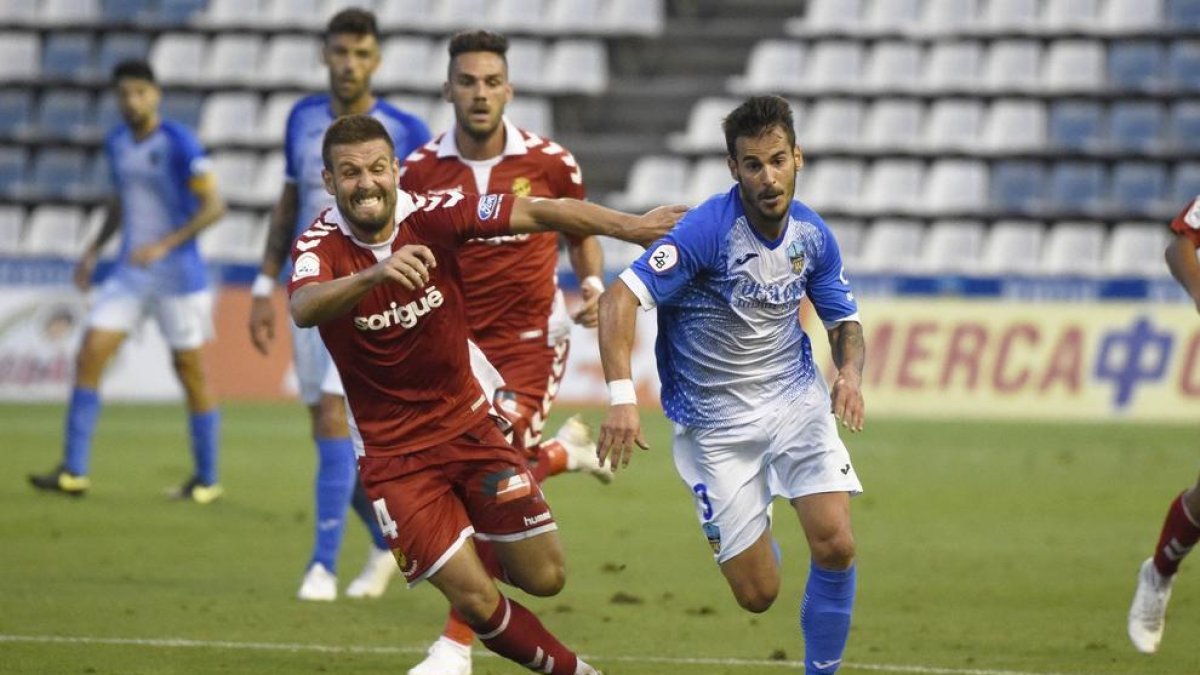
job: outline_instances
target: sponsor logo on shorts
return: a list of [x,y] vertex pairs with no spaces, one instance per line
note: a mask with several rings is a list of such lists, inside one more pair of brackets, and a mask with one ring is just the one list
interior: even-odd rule
[[311,252],[306,252],[298,256],[295,262],[292,279],[293,281],[316,276],[320,273],[320,260],[316,254]]
[[477,213],[479,220],[484,221],[491,219],[499,213],[499,208],[500,196],[493,194],[481,196],[478,202]]
[[707,522],[702,525],[702,528],[714,555],[719,554],[721,547],[721,535],[719,527],[715,523]]
[[496,504],[503,504],[530,496],[533,492],[535,483],[529,471],[519,471],[513,467],[487,476],[483,480],[484,493],[495,497]]
[[676,266],[678,262],[678,255],[677,248],[672,244],[661,244],[652,252],[648,259],[651,269],[657,273],[662,273],[668,271]]
[[359,316],[354,318],[354,326],[361,331],[377,331],[397,326],[407,329],[414,327],[422,317],[443,304],[444,296],[438,288],[432,285],[425,288],[425,294],[420,298],[401,305],[395,301],[391,302],[389,308],[382,312],[368,316]]
[[547,511],[533,517],[523,517],[523,520],[526,527],[532,527],[550,520],[552,516],[550,512]]

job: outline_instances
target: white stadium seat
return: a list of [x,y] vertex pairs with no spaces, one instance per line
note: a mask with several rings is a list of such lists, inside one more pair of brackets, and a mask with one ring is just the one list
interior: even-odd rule
[[1033,274],[1040,270],[1045,229],[1042,223],[1031,221],[1005,220],[993,223],[984,242],[981,263],[982,271],[995,274]]
[[[717,97],[705,97],[696,102],[691,108],[686,127],[684,132],[670,135],[667,139],[667,145],[672,151],[684,153],[695,152],[725,152],[725,140],[721,125],[724,118],[741,103],[740,99]],[[793,117],[798,120],[803,116],[793,108]]]
[[634,163],[630,171],[624,191],[610,196],[609,201],[614,207],[626,210],[639,210],[663,204],[682,202],[688,173],[688,162],[683,158],[671,156],[648,155],[639,157]]
[[934,213],[978,212],[986,208],[988,196],[988,169],[982,161],[972,160],[942,159],[934,162],[930,168],[925,182],[922,200],[924,207]]
[[1105,233],[1103,225],[1088,221],[1065,221],[1052,224],[1046,241],[1042,264],[1042,271],[1049,274],[1070,274],[1091,275],[1100,272],[1105,246]]
[[509,42],[509,49],[506,56],[508,66],[509,80],[517,91],[537,91],[545,88],[545,77],[547,58],[546,54],[547,50],[545,45],[540,39],[512,38]]
[[80,208],[56,205],[41,205],[33,209],[28,220],[22,247],[26,255],[76,258],[86,244],[81,237],[85,216]]
[[232,34],[222,34],[214,38],[210,46],[209,55],[203,75],[204,82],[212,85],[245,84],[254,82],[260,76],[260,59],[262,55],[262,39],[256,35]]
[[949,43],[935,43],[927,53],[924,80],[926,88],[936,91],[951,90],[975,91],[978,87],[978,78],[982,65],[982,49],[977,42],[951,42]]
[[199,135],[206,144],[220,144],[230,142],[256,142],[255,136],[259,109],[259,100],[257,94],[249,93],[214,93],[206,99],[200,114]]
[[264,25],[279,28],[287,27],[305,29],[315,29],[321,27],[334,12],[325,12],[322,0],[274,0],[262,9],[259,17]]
[[1103,45],[1099,42],[1087,40],[1060,40],[1055,42],[1048,48],[1042,74],[1043,85],[1049,91],[1059,92],[1078,91],[1093,91],[1101,89],[1105,84],[1105,53]]
[[514,123],[526,130],[543,137],[553,138],[555,134],[552,105],[548,99],[536,96],[525,95],[516,97],[506,106],[505,114]]
[[1100,18],[1100,23],[1111,32],[1121,32],[1158,29],[1163,26],[1163,0],[1107,0],[1103,8]]
[[1131,275],[1151,277],[1168,275],[1168,271],[1163,261],[1165,250],[1171,238],[1170,232],[1159,223],[1147,222],[1121,222],[1114,227],[1108,243],[1103,265],[1104,271],[1116,275]]
[[84,24],[99,21],[101,14],[100,0],[30,0],[35,6],[40,5],[40,21],[49,24],[61,24],[65,23]]
[[319,38],[300,35],[285,35],[276,36],[270,39],[266,46],[260,75],[258,81],[274,87],[287,86],[316,89],[325,84],[328,78],[327,71],[321,62],[320,52],[321,46]]
[[544,15],[539,17],[534,17],[539,23],[536,29],[549,34],[574,33],[590,33],[601,32],[604,28],[604,9],[602,0],[551,0]]
[[1041,48],[1037,42],[1030,40],[1000,40],[993,44],[987,55],[982,76],[983,82],[989,89],[1000,90],[1035,91],[1040,83]]
[[544,71],[545,85],[552,92],[575,93],[594,95],[603,91],[608,85],[608,69],[607,52],[603,42],[596,40],[564,39],[556,42],[547,51],[545,59],[548,66]]
[[25,215],[23,207],[12,205],[0,205],[0,255],[8,255],[19,254],[22,250],[23,228]]
[[40,72],[41,54],[40,42],[36,33],[28,32],[5,31],[0,33],[0,82],[15,80],[31,80],[36,78]]
[[199,236],[198,241],[202,254],[206,259],[224,262],[251,263],[260,261],[265,243],[266,227],[261,218],[257,217],[251,212],[234,210],[228,213],[219,221]]
[[619,34],[632,34],[646,36],[662,35],[665,13],[664,0],[607,0],[607,6],[605,10],[603,24],[607,31]]
[[884,41],[876,44],[872,50],[865,67],[862,83],[863,87],[874,90],[908,91],[917,89],[921,83],[923,63],[923,55],[921,47],[917,44],[905,41]]
[[788,26],[811,34],[825,31],[850,31],[861,26],[863,19],[863,8],[864,0],[810,0],[807,4],[807,11],[802,19],[796,20]]
[[862,271],[894,274],[919,270],[924,232],[923,226],[915,221],[888,218],[875,221],[867,232],[858,264]]
[[546,28],[550,8],[563,0],[492,0],[489,18],[490,25],[500,32],[531,33],[541,32]]
[[1058,30],[1087,30],[1095,25],[1099,15],[1100,0],[1054,0],[1049,2],[1044,2],[1041,22],[1045,27]]
[[926,271],[934,273],[968,273],[976,271],[978,267],[984,233],[984,228],[982,222],[971,220],[938,220],[931,225],[925,239],[921,261],[922,266]]
[[867,177],[862,195],[863,207],[877,213],[892,214],[905,214],[914,212],[922,207],[920,200],[924,177],[924,171],[921,161],[908,159],[881,159],[874,163]]
[[859,43],[845,40],[819,42],[809,50],[800,82],[800,90],[827,90],[854,91],[858,89],[863,75],[863,48]]
[[235,27],[258,26],[263,24],[267,0],[209,0],[207,9],[198,18],[198,22],[204,25],[226,27]]
[[906,31],[915,28],[919,21],[921,5],[921,0],[872,0],[866,11],[866,25],[873,30],[890,31]]
[[865,179],[865,173],[862,160],[830,159],[821,160],[803,168],[798,174],[796,193],[797,198],[819,211],[825,209],[853,211],[858,208]]
[[910,149],[921,138],[924,118],[924,105],[918,101],[906,99],[878,99],[867,118],[863,135],[864,146],[870,150],[881,152]]
[[379,0],[376,13],[381,30],[389,31],[402,30],[423,30],[431,26],[432,16],[432,5],[441,0]]
[[1032,29],[1038,24],[1039,0],[989,0],[985,3],[985,7],[982,19],[982,25],[990,29],[999,31],[1010,30]]
[[993,103],[987,115],[983,133],[983,147],[995,152],[1003,152],[1017,150],[1036,150],[1044,147],[1046,143],[1047,115],[1045,104],[1034,100],[1020,99],[1000,99]]
[[947,34],[972,29],[977,25],[979,14],[978,0],[926,0],[920,17],[921,27],[932,34]]
[[253,182],[251,197],[252,202],[264,204],[272,204],[278,199],[283,187],[285,176],[285,159],[281,151],[274,151],[269,153],[259,163]]
[[826,223],[832,232],[838,245],[841,257],[846,266],[853,273],[857,266],[857,262],[860,256],[866,229],[861,221],[838,218],[826,219]]
[[968,150],[978,145],[983,123],[983,109],[980,101],[956,99],[941,99],[933,103],[927,116],[923,138],[923,144],[926,148],[943,151]]
[[255,198],[254,188],[258,175],[259,161],[256,153],[248,151],[220,151],[212,154],[213,171],[216,177],[219,188],[224,196],[233,201],[248,202]]
[[797,130],[801,147],[813,150],[821,150],[853,147],[860,142],[864,115],[862,103],[856,100],[831,98],[822,98],[811,109],[801,128]]
[[690,172],[685,188],[684,197],[684,203],[690,206],[694,206],[699,204],[715,194],[727,192],[734,182],[730,173],[727,162],[724,158],[706,157],[697,161]]
[[379,68],[372,78],[372,84],[379,88],[425,88],[434,86],[445,80],[446,72],[442,71],[435,79],[431,77],[432,67],[430,63],[435,41],[425,37],[405,35],[388,37],[381,46],[381,51],[384,67]]
[[200,33],[164,33],[156,40],[151,49],[149,59],[159,81],[165,84],[196,84],[204,78],[204,67],[208,59],[208,40]]
[[727,85],[730,91],[737,94],[744,94],[768,92],[797,92],[803,85],[801,75],[804,71],[805,53],[804,47],[796,40],[759,40],[751,49],[745,74],[731,78]]
[[285,138],[287,121],[292,108],[300,98],[301,94],[290,92],[277,92],[268,97],[260,113],[256,134],[263,144],[274,145],[282,144]]

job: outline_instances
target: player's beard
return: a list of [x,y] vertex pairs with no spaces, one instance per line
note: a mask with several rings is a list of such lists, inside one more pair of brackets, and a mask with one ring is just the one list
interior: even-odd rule
[[459,125],[468,136],[477,141],[482,142],[487,140],[494,134],[501,124],[503,111],[496,112],[488,111],[488,117],[486,122],[480,123],[473,119],[473,115],[480,111],[469,109],[463,112],[459,121]]
[[[375,234],[386,228],[392,221],[395,214],[396,194],[394,190],[357,190],[347,197],[338,196],[336,201],[340,212],[354,228],[370,234]],[[359,203],[361,199],[368,199],[372,197],[378,198],[378,202],[372,206],[365,206]]]
[[[788,190],[769,190],[761,189],[751,195],[749,189],[739,184],[739,190],[742,197],[743,205],[753,210],[761,222],[773,224],[781,223],[787,214],[792,200]],[[763,201],[772,197],[777,197],[776,203],[772,206],[765,205]]]

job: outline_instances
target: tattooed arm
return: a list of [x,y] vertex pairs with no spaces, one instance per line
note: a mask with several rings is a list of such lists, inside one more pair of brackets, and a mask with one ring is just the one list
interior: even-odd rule
[[828,330],[833,359],[839,373],[831,391],[832,411],[839,422],[851,431],[860,431],[863,427],[865,412],[864,400],[861,391],[861,382],[865,358],[865,343],[861,324],[856,321],[843,321]]

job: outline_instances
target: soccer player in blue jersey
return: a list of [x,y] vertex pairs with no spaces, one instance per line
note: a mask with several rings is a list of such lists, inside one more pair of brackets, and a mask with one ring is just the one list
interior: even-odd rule
[[[739,105],[724,121],[729,168],[737,184],[727,193],[715,195],[686,214],[666,237],[652,245],[601,297],[599,335],[602,362],[610,391],[610,406],[598,440],[598,456],[612,467],[627,466],[635,444],[645,450],[630,367],[637,308],[658,310],[657,358],[665,413],[675,423],[674,464],[694,499],[703,532],[739,605],[752,613],[768,610],[779,593],[781,559],[771,532],[771,504],[775,496],[789,500],[805,532],[811,555],[808,582],[799,614],[806,650],[805,673],[833,674],[841,663],[855,591],[854,540],[851,529],[850,497],[862,489],[836,427],[838,421],[854,432],[863,427],[864,407],[860,386],[864,357],[864,341],[856,302],[847,281],[835,237],[819,216],[794,198],[796,172],[802,164],[789,104],[777,96],[756,96]],[[810,343],[799,322],[800,303],[807,296],[827,330],[838,372],[831,393],[812,358]]]
[[96,294],[76,364],[75,380],[67,412],[62,463],[48,474],[28,476],[33,487],[81,497],[88,489],[92,437],[101,407],[98,389],[103,369],[128,335],[148,314],[154,317],[172,351],[173,364],[187,398],[194,474],[169,494],[207,504],[222,494],[217,478],[219,410],[205,379],[201,347],[212,334],[211,305],[207,275],[195,237],[222,216],[226,207],[218,192],[207,155],[190,129],[159,116],[161,93],[148,63],[129,60],[116,66],[113,78],[123,122],[106,137],[104,147],[117,195],[110,202],[101,231],[87,248],[75,271],[75,284],[84,292],[90,287],[99,252],[119,227],[123,234],[115,269]]
[[[284,149],[286,172],[284,188],[271,214],[271,229],[258,276],[254,284],[249,329],[252,342],[265,355],[275,336],[275,310],[270,298],[294,240],[324,210],[335,203],[323,184],[321,147],[325,132],[335,119],[349,114],[369,114],[383,123],[395,145],[397,156],[403,157],[432,138],[424,122],[372,95],[369,79],[381,63],[377,18],[369,11],[352,8],[336,13],[327,24],[321,55],[329,73],[329,92],[307,96],[296,103],[288,119]],[[342,383],[316,328],[292,328],[292,344],[301,397],[309,410],[317,453],[315,543],[298,595],[299,599],[331,601],[337,598],[336,564],[344,530],[346,510],[350,503],[371,532],[373,545],[362,573],[345,590],[349,597],[380,597],[398,569],[357,479],[353,448],[347,424]]]

